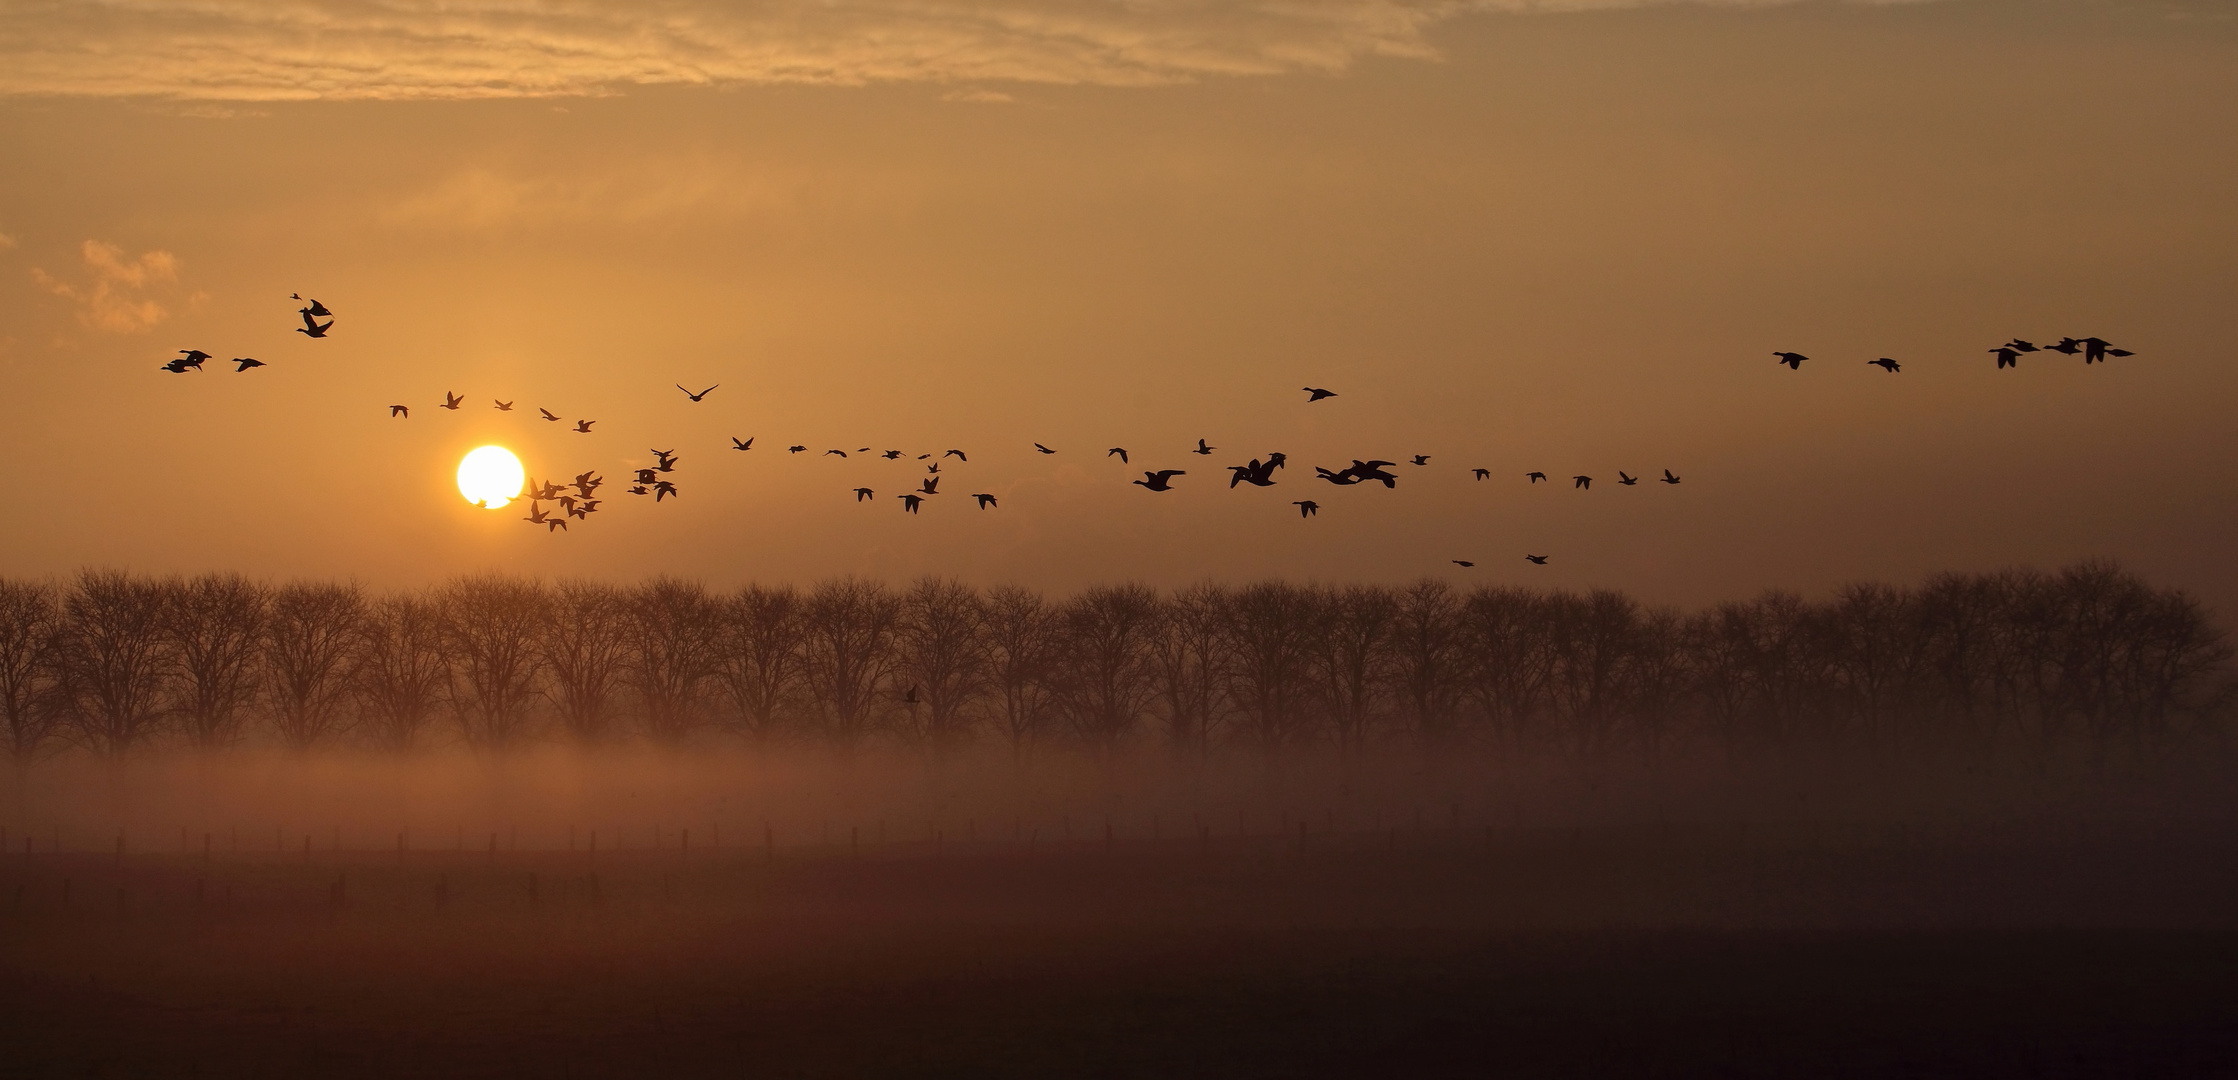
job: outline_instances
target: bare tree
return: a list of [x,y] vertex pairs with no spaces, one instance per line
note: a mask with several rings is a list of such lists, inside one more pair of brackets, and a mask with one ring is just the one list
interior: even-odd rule
[[56,697],[56,640],[62,625],[57,589],[50,583],[0,579],[0,718],[12,760],[21,765],[30,762],[55,733],[63,715]]
[[1142,584],[1089,587],[1065,605],[1058,624],[1060,645],[1054,673],[1059,705],[1075,730],[1091,747],[1108,748],[1131,734],[1154,694],[1149,652],[1157,629],[1158,594]]
[[420,596],[398,595],[374,601],[361,622],[356,687],[365,729],[377,746],[400,752],[413,749],[434,716],[448,681],[441,614],[434,602]]
[[457,578],[440,588],[437,600],[448,663],[448,699],[466,742],[479,749],[501,749],[515,744],[526,734],[540,670],[537,642],[550,605],[545,590],[533,583],[493,574]]
[[1022,755],[1029,744],[1042,734],[1052,710],[1053,691],[1051,683],[1057,645],[1057,614],[1038,592],[1013,585],[991,589],[986,599],[986,627],[991,681],[997,698],[996,718],[1015,755]]
[[803,660],[804,632],[801,601],[794,589],[748,585],[726,602],[722,611],[724,639],[715,671],[739,728],[756,743],[764,743],[775,733],[783,711],[795,699]]
[[819,584],[810,594],[805,606],[805,674],[826,720],[827,734],[841,747],[852,747],[866,734],[875,716],[875,707],[893,669],[899,602],[883,584],[849,577]]
[[238,740],[247,709],[259,693],[258,647],[266,616],[266,589],[238,574],[218,574],[161,583],[169,601],[163,606],[165,633],[178,670],[174,685],[177,700],[173,710],[179,729],[192,745],[205,750],[222,748]]
[[938,747],[954,744],[969,734],[974,708],[986,691],[988,671],[985,605],[976,590],[959,582],[929,577],[916,582],[902,597],[897,637],[898,655],[896,678],[923,709],[924,721],[913,734]]
[[550,683],[549,693],[561,723],[569,734],[583,743],[599,743],[609,736],[614,690],[620,680],[631,639],[626,617],[627,602],[620,590],[608,585],[586,581],[559,582],[551,596],[551,615],[541,626],[538,649]]
[[1399,701],[1414,733],[1434,743],[1457,735],[1456,719],[1466,672],[1458,605],[1449,586],[1436,580],[1422,580],[1398,593],[1398,614],[1393,643],[1394,674]]
[[1324,589],[1317,605],[1322,613],[1311,660],[1319,695],[1339,748],[1354,755],[1364,748],[1371,728],[1383,709],[1384,687],[1389,677],[1391,648],[1397,622],[1398,605],[1389,591],[1378,587],[1354,586]]
[[1207,750],[1220,723],[1226,698],[1227,659],[1225,632],[1231,598],[1225,589],[1210,583],[1202,583],[1179,590],[1160,606],[1158,626],[1149,646],[1157,701],[1168,742],[1178,750]]
[[164,627],[169,596],[160,583],[114,571],[83,571],[64,599],[57,669],[75,737],[95,753],[111,757],[121,756],[158,731],[165,718],[164,699],[175,672],[175,659]]
[[714,674],[722,624],[719,607],[700,584],[662,576],[627,593],[626,620],[631,645],[624,657],[625,680],[636,690],[642,707],[641,721],[648,733],[658,740],[673,742],[683,739],[702,723],[705,683]]
[[362,591],[356,584],[292,583],[273,590],[264,641],[275,728],[283,744],[294,750],[310,749],[336,734],[349,718],[345,708],[352,688],[367,605]]
[[1315,592],[1282,582],[1262,582],[1238,590],[1227,603],[1223,637],[1227,646],[1230,695],[1245,731],[1270,753],[1298,740],[1306,726],[1313,637],[1320,628]]
[[1468,595],[1459,612],[1461,667],[1467,697],[1472,701],[1493,739],[1518,748],[1530,740],[1558,658],[1547,596],[1515,588],[1481,588]]

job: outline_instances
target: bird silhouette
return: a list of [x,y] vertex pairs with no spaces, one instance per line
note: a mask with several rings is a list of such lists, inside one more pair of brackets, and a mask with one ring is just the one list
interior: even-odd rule
[[1348,486],[1359,483],[1360,479],[1352,474],[1349,469],[1334,472],[1317,466],[1316,471],[1318,477],[1338,486]]
[[661,451],[654,448],[648,451],[657,457],[657,469],[661,472],[672,472],[678,460],[675,451]]
[[550,411],[539,406],[538,410],[542,418],[548,421],[558,421],[563,418],[549,412]]
[[1416,454],[1411,457],[1411,464],[1418,466],[1426,466],[1430,459],[1429,455]]
[[903,456],[903,452],[898,450],[890,450],[884,452],[879,456],[887,460],[896,460]]
[[304,309],[301,314],[305,325],[295,330],[299,333],[303,333],[312,338],[324,338],[334,323],[331,319],[325,323],[320,323],[315,320],[309,309]]
[[927,466],[928,473],[933,474],[938,474],[940,470],[939,462],[935,462]]
[[1334,392],[1324,389],[1307,386],[1302,389],[1309,394],[1309,403],[1317,402],[1324,399],[1337,396]]
[[1273,486],[1274,482],[1271,477],[1272,470],[1282,466],[1283,460],[1281,453],[1271,455],[1267,460],[1254,459],[1246,465],[1228,467],[1233,473],[1230,484],[1231,489],[1239,483],[1249,483],[1258,487]]
[[632,486],[627,489],[630,494],[642,496],[649,493],[649,489],[641,484]]
[[755,437],[750,437],[743,441],[741,441],[734,436],[732,440],[735,450],[742,451],[747,451],[752,449],[752,444]]
[[1476,468],[1472,470],[1475,480],[1482,481],[1488,479],[1491,474],[1489,469],[1483,468]]
[[563,511],[568,517],[580,519],[586,518],[589,511],[580,504],[579,500],[572,496],[562,496],[559,501]]
[[858,503],[874,498],[874,493],[873,489],[866,487],[859,487],[854,490]]
[[1292,503],[1300,508],[1301,518],[1313,516],[1317,513],[1319,506],[1317,502],[1310,500],[1303,500]]
[[1574,483],[1574,489],[1589,489],[1592,481],[1592,477],[1580,474],[1573,477]]
[[552,519],[546,522],[548,533],[565,530],[568,528],[568,523],[565,517]]
[[1476,564],[1472,561],[1455,559],[1457,560],[1449,560],[1456,565],[1465,568],[1473,568]]
[[1119,456],[1124,464],[1131,463],[1126,449],[1118,447],[1114,447],[1107,450],[1107,456]]
[[576,477],[573,484],[582,498],[589,499],[598,487],[602,485],[604,481],[596,475],[595,471],[589,471]]
[[997,497],[990,493],[974,493],[971,497],[976,500],[979,508],[983,510],[997,507]]
[[577,421],[574,430],[577,433],[591,433],[592,426],[597,421],[586,419]]
[[1547,480],[1547,476],[1543,472],[1533,471],[1526,474],[1529,482],[1534,484],[1543,481]]
[[1201,455],[1209,455],[1217,448],[1209,446],[1205,440],[1201,438],[1197,441],[1197,448],[1191,452]]
[[1777,363],[1788,365],[1793,370],[1799,370],[1800,364],[1810,358],[1800,353],[1783,351],[1774,353]]
[[1630,476],[1620,469],[1618,483],[1622,486],[1633,486],[1638,482],[1638,478]]
[[830,456],[835,455],[845,458],[849,455],[844,450],[838,449],[830,449],[825,452],[825,456]]
[[2071,356],[2075,355],[2082,351],[2084,345],[2083,341],[2069,337],[2063,337],[2060,341],[2044,348]]
[[1057,452],[1037,442],[1033,444],[1037,450],[1043,454],[1047,455],[1056,453]]
[[1878,366],[1890,373],[1900,373],[1900,364],[1892,359],[1886,357],[1866,362],[1869,366]]
[[449,410],[456,411],[462,406],[464,399],[463,395],[458,395],[445,391],[445,402],[441,407]]
[[1382,482],[1387,489],[1395,488],[1397,477],[1386,471],[1386,467],[1393,466],[1395,462],[1379,460],[1365,462],[1355,459],[1347,471],[1361,481],[1376,480]]
[[[320,317],[330,317],[333,313],[316,299],[309,299],[307,308],[301,309],[312,315]],[[291,294],[291,299],[301,301],[306,300],[298,294]]]
[[937,495],[937,488],[940,478],[936,476],[926,478],[922,481],[922,485],[919,494],[926,495]]
[[200,371],[202,361],[191,361],[184,358],[178,358],[159,365],[159,369],[174,373],[183,373],[190,370]]
[[409,409],[406,405],[398,404],[392,404],[390,407],[392,418],[402,417],[409,418]]
[[940,456],[944,457],[953,456],[964,462],[968,463],[968,458],[964,452],[959,449],[948,449]]
[[512,411],[513,403],[509,401],[500,401],[493,399],[494,404],[497,411]]
[[2007,347],[2011,348],[2018,352],[2029,353],[2040,351],[2039,347],[2024,339],[2020,339],[2016,337],[2007,343]]
[[1995,354],[1997,358],[1997,368],[2001,370],[2010,367],[2017,368],[2019,352],[2009,347],[2002,346],[1988,351]]
[[913,514],[918,513],[922,502],[922,497],[917,494],[902,494],[899,498],[904,501],[905,512]]
[[548,512],[532,501],[530,515],[522,520],[535,525],[547,524]]
[[197,366],[204,361],[215,357],[199,349],[182,349],[180,359],[185,362]]
[[1146,471],[1144,480],[1132,481],[1134,485],[1144,486],[1147,490],[1156,491],[1164,491],[1171,490],[1169,480],[1173,477],[1187,474],[1182,470],[1162,470],[1154,472]]
[[1665,469],[1659,482],[1671,485],[1678,485],[1681,481],[1680,477]]
[[637,484],[652,484],[659,480],[659,470],[655,468],[640,468],[635,470]]
[[677,383],[677,388],[686,394],[690,401],[696,403],[702,401],[705,396],[717,388],[720,384],[712,385],[704,390],[695,393]]
[[1523,557],[1529,562],[1539,565],[1546,565],[1549,557],[1544,555],[1530,555],[1528,554]]
[[663,480],[655,482],[654,487],[656,503],[669,496],[681,496],[675,484],[669,481]]
[[244,372],[250,369],[267,366],[264,362],[253,358],[236,357],[231,361],[237,365],[236,373]]
[[805,452],[808,448],[804,445],[796,445],[788,446],[788,452],[794,454]]
[[[2084,338],[2081,343],[2085,348],[2085,364],[2104,361],[2112,348],[2111,343],[2096,337]],[[2113,350],[2121,355],[2132,355],[2125,351]]]

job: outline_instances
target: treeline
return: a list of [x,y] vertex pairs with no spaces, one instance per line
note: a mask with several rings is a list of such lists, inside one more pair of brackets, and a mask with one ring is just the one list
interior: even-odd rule
[[161,579],[90,570],[65,583],[0,579],[0,720],[17,761],[72,746],[111,756],[162,743],[215,749],[258,739],[301,750],[352,743],[401,750],[453,739],[486,750],[557,737],[595,744],[635,736],[674,744],[711,735],[852,745],[876,738],[947,747],[975,740],[1107,747],[1150,737],[1189,751],[1231,742],[1270,751],[1319,743],[1353,751],[1377,742],[1466,743],[1519,752],[1662,752],[1689,741],[1738,749],[1804,746],[2050,751],[2072,746],[2154,748],[2216,730],[2230,691],[2219,672],[2232,653],[2200,604],[2098,561],[2058,571],[1939,575],[1914,588],[1862,583],[1815,603],[1783,591],[1691,612],[1642,605],[1622,594],[1447,586],[1199,585],[1164,593],[1136,584],[1092,587],[1068,597],[927,578],[901,589],[850,577],[800,589],[751,585],[729,593],[666,577],[632,587],[471,575],[422,592],[375,595],[348,583],[263,584],[235,574]]

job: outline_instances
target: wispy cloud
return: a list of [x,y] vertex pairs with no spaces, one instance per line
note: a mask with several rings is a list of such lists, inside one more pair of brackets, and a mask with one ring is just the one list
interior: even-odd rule
[[170,313],[163,305],[145,294],[154,287],[178,280],[178,259],[167,251],[149,251],[129,259],[122,247],[91,239],[81,245],[81,254],[88,276],[82,283],[62,280],[37,267],[30,271],[35,282],[54,295],[70,300],[77,306],[79,322],[87,327],[117,333],[145,333],[167,320]]
[[[854,85],[896,81],[1151,85],[1210,77],[1339,71],[1368,56],[1434,57],[1426,32],[1439,22],[1476,11],[1559,11],[1639,6],[1683,0],[183,0],[12,0],[0,8],[0,93],[238,101],[556,96],[608,93],[629,85],[799,83]],[[1743,5],[1780,0],[1703,0]]]

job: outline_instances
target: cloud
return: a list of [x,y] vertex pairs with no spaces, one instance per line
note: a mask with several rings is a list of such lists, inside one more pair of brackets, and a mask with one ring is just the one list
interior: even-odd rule
[[0,231],[0,250],[5,250],[13,248],[17,246],[17,241],[10,235]]
[[[1682,0],[183,0],[12,0],[0,8],[0,94],[135,97],[217,101],[456,98],[595,95],[635,85],[800,83],[846,85],[901,81],[1144,86],[1205,78],[1341,71],[1366,56],[1433,58],[1427,30],[1470,11],[1541,12],[1629,7]],[[1733,4],[1772,3],[1780,0],[1700,0]]]
[[146,333],[169,318],[169,310],[144,294],[151,288],[178,280],[178,260],[171,253],[157,249],[128,260],[122,247],[89,239],[80,248],[90,280],[80,285],[61,280],[36,267],[30,273],[41,288],[76,303],[79,321],[86,327],[118,333]]

